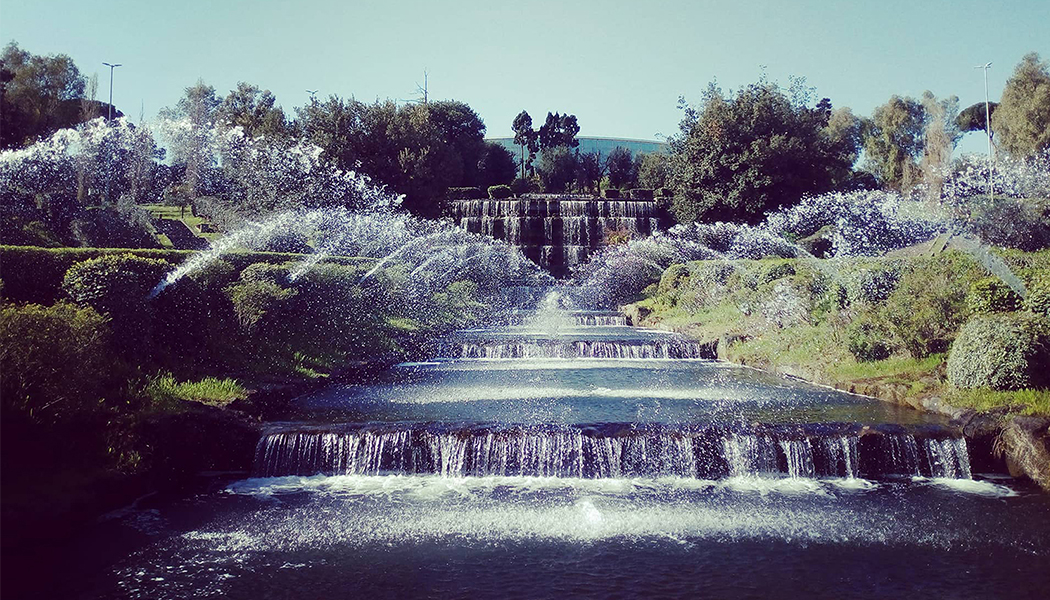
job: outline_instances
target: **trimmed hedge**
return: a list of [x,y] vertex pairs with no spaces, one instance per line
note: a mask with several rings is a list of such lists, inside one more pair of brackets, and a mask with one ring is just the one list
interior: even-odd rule
[[610,188],[602,191],[602,194],[605,199],[617,199],[621,198],[621,194],[619,190]]
[[488,196],[492,199],[499,200],[509,198],[513,196],[513,189],[508,185],[496,185],[488,187]]
[[[61,288],[65,273],[76,263],[104,256],[131,254],[137,257],[164,260],[177,266],[197,251],[165,249],[48,248],[0,245],[0,279],[4,298],[13,301],[49,305],[66,297]],[[222,258],[233,266],[238,273],[252,263],[263,262],[275,264],[303,259],[301,254],[245,251],[225,253]],[[374,259],[368,258],[334,256],[325,258],[324,262],[348,265],[370,264]]]
[[986,387],[998,390],[1014,390],[1050,386],[1050,370],[1046,369],[1050,362],[1050,321],[1047,317],[1026,312],[973,317],[962,329],[952,346],[947,365],[947,375],[950,382],[959,388],[981,388]]
[[450,200],[466,200],[481,199],[485,198],[485,192],[479,187],[450,187],[447,191],[447,198]]
[[637,188],[634,189],[630,189],[628,193],[631,200],[653,200],[653,189]]

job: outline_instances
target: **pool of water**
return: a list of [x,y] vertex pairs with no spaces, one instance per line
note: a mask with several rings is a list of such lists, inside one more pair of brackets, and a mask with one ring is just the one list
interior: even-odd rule
[[986,469],[977,450],[937,417],[747,369],[690,357],[688,342],[671,334],[633,330],[612,314],[555,312],[509,327],[463,332],[449,339],[435,360],[400,365],[366,383],[333,386],[298,399],[294,419],[265,426],[250,479],[218,479],[191,496],[148,498],[101,521],[69,552],[81,572],[48,596],[118,598],[569,597],[1043,598],[1050,587],[1050,498],[1029,484]]

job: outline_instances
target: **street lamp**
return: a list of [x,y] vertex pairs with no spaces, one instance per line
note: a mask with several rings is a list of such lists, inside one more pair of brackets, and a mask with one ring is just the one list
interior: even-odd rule
[[108,120],[111,121],[112,119],[113,101],[113,72],[116,67],[123,66],[120,64],[112,64],[104,62],[102,64],[106,66],[110,67],[111,73],[109,103]]
[[990,112],[988,94],[988,80],[987,75],[992,63],[989,62],[983,65],[978,65],[973,68],[982,69],[984,73],[985,104],[986,112],[986,132],[988,143],[988,161],[989,165],[988,184],[988,196],[991,200],[993,191],[993,173],[994,165],[992,151],[992,141],[990,129]]

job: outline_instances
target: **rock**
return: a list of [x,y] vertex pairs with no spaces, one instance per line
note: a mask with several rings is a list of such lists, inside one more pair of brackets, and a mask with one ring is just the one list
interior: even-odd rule
[[621,307],[620,311],[626,315],[628,324],[636,327],[641,325],[643,320],[647,318],[652,313],[651,309],[634,304]]
[[1050,492],[1050,418],[1017,416],[1009,420],[1000,435],[998,446],[1005,455],[1007,466],[1012,476],[1027,476],[1045,490]]
[[833,247],[833,237],[836,229],[831,225],[827,225],[811,235],[798,240],[798,245],[817,258],[826,258],[830,253]]

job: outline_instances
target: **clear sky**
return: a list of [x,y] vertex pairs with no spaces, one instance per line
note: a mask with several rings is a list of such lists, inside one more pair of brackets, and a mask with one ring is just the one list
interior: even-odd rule
[[[98,72],[100,100],[108,95],[108,71],[101,62],[119,62],[114,87],[114,104],[135,120],[143,107],[147,119],[178,100],[184,88],[202,79],[223,94],[243,80],[271,90],[289,115],[308,100],[306,89],[360,99],[413,99],[427,69],[430,98],[465,100],[484,119],[490,136],[510,135],[511,119],[524,108],[539,122],[549,110],[577,114],[583,135],[652,139],[676,132],[680,114],[675,105],[680,94],[694,101],[712,79],[728,90],[756,80],[762,72],[785,85],[790,75],[804,76],[817,93],[864,116],[893,94],[919,96],[927,88],[939,96],[957,94],[962,107],[983,100],[983,81],[974,65],[993,61],[988,81],[992,100],[998,99],[1006,80],[1025,52],[1036,51],[1050,59],[1050,0],[886,0],[879,2],[766,0],[711,1],[609,0],[604,2],[464,0],[449,3],[438,0],[351,1],[347,0],[189,0],[158,2],[147,0],[1,0],[0,39],[37,54],[68,53],[86,75]],[[971,134],[960,149],[980,152],[983,140]]]

